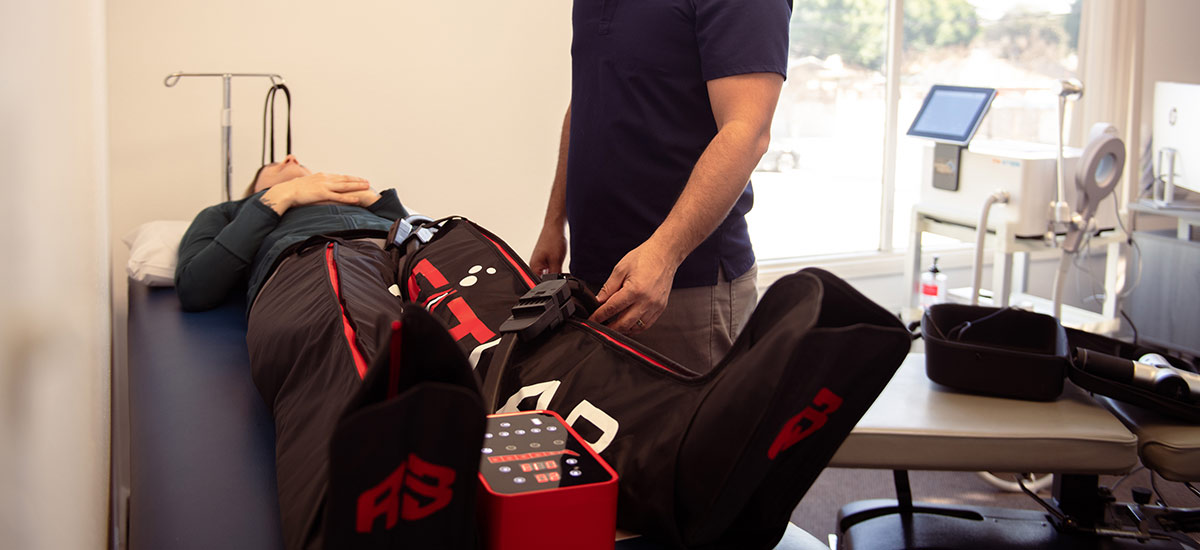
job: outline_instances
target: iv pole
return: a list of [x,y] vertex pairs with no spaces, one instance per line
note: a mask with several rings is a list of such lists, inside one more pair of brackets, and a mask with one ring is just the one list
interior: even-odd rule
[[223,108],[221,112],[222,170],[224,177],[224,201],[232,200],[232,171],[231,148],[232,127],[231,106],[231,81],[233,77],[262,77],[269,78],[273,84],[285,84],[283,77],[277,74],[267,73],[190,73],[176,72],[168,75],[163,82],[165,87],[174,87],[182,77],[221,77],[223,81]]

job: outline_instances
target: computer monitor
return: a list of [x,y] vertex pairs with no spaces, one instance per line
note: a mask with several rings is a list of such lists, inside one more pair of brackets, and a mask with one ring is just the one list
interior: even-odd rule
[[926,96],[923,104],[907,133],[908,135],[927,138],[940,142],[961,146],[966,146],[973,137],[996,94],[995,89],[941,85],[934,85]]
[[1155,87],[1153,125],[1153,160],[1157,176],[1162,180],[1171,181],[1175,187],[1200,193],[1200,84],[1192,84],[1168,82],[1156,82]]

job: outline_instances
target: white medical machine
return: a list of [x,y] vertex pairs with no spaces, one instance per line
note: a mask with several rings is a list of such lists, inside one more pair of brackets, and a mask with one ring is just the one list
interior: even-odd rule
[[1194,198],[1185,202],[1176,196],[1176,190],[1181,188],[1200,194],[1200,84],[1157,82],[1155,86],[1153,124],[1153,158],[1155,170],[1153,205],[1157,207],[1194,209],[1200,210],[1200,200]]
[[[1113,193],[1124,168],[1125,148],[1112,126],[1101,123],[1092,127],[1085,150],[1068,150],[1061,144],[1066,98],[1082,96],[1082,87],[1077,81],[1063,81],[1058,106],[1058,146],[1018,142],[970,143],[995,95],[995,89],[933,85],[907,134],[932,139],[936,143],[925,151],[923,177],[917,208],[924,216],[976,228],[976,241],[970,304],[978,304],[985,236],[989,230],[1018,238],[1041,238],[1047,246],[1062,248],[1060,268],[1056,275],[1052,308],[1053,317],[1060,318],[1063,284],[1073,256],[1083,249],[1091,235],[1118,225]],[[993,205],[1003,205],[998,216],[988,221]]]
[[[980,208],[990,196],[999,191],[1008,192],[1007,207],[989,219],[988,229],[995,232],[1001,224],[1009,225],[1017,238],[1043,238],[1050,226],[1052,213],[1049,205],[1056,201],[1056,171],[1057,149],[1053,144],[1013,141],[971,141],[971,137],[981,121],[990,102],[989,89],[953,87],[937,85],[931,89],[908,134],[933,139],[933,143],[924,148],[919,202],[923,211],[944,221],[974,227],[979,217]],[[1117,225],[1111,195],[1099,207],[1097,213],[1097,230],[1111,229]],[[1073,182],[1081,149],[1065,148],[1064,153],[1065,181]],[[1065,199],[1068,204],[1076,204],[1076,186],[1069,183],[1065,186]],[[961,90],[981,90],[977,92],[965,92]],[[938,127],[942,132],[929,131]]]

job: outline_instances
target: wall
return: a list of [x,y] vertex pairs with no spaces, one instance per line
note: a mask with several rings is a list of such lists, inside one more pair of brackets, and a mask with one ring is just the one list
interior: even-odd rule
[[1196,59],[1196,52],[1200,50],[1200,33],[1196,33],[1196,22],[1200,20],[1200,2],[1193,0],[1152,0],[1146,3],[1144,46],[1144,56],[1142,98],[1142,121],[1145,135],[1149,136],[1152,129],[1154,82],[1161,81],[1185,82],[1200,84],[1200,64]]
[[42,2],[0,2],[0,164],[4,170],[4,200],[0,202],[0,234],[6,235],[4,269],[0,272],[0,542],[4,548],[37,549],[102,548],[105,538],[107,507],[105,499],[109,456],[110,286],[103,0],[49,0]]
[[[294,152],[313,170],[354,174],[370,179],[377,188],[397,187],[404,202],[429,215],[463,214],[506,236],[517,250],[528,253],[535,241],[556,158],[558,130],[569,96],[569,3],[526,1],[476,4],[400,1],[362,1],[336,5],[318,1],[282,2],[112,0],[109,7],[114,236],[120,236],[144,221],[155,219],[190,219],[201,208],[218,201],[221,181],[219,123],[221,88],[220,78],[183,80],[174,88],[163,87],[162,78],[170,72],[272,72],[284,75],[294,95]],[[233,86],[235,188],[243,188],[260,164],[264,79],[235,79]]]

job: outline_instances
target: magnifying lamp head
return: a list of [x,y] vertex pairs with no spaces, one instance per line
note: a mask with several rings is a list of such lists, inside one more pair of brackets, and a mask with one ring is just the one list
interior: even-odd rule
[[1112,153],[1108,153],[1099,159],[1094,175],[1094,178],[1098,188],[1104,190],[1116,184],[1117,178],[1112,177],[1115,171],[1115,167],[1117,163],[1116,155]]
[[1076,175],[1076,183],[1079,193],[1075,210],[1086,218],[1091,217],[1097,211],[1100,201],[1113,192],[1121,177],[1125,162],[1125,149],[1122,140],[1118,137],[1094,127],[1093,136],[1081,156]]

